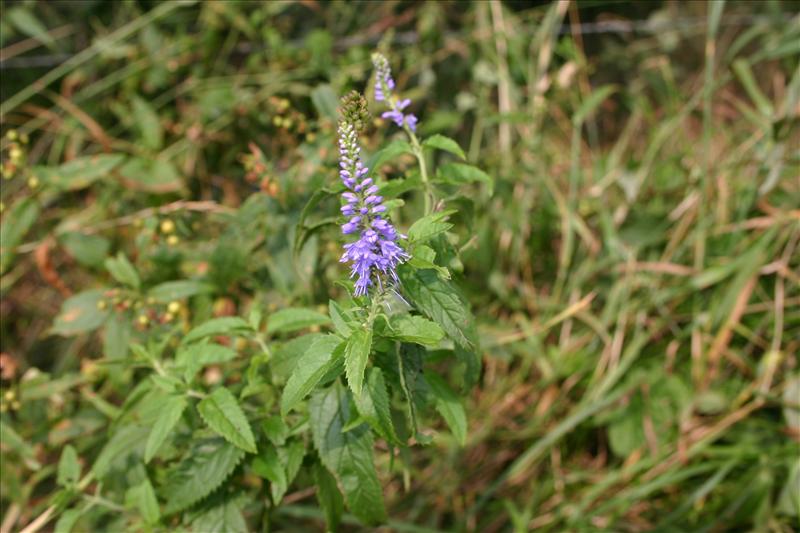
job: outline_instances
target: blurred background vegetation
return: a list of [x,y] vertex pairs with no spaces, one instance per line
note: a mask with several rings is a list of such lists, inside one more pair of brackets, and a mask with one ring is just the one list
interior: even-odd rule
[[[402,93],[413,100],[423,134],[441,133],[459,140],[471,161],[494,177],[494,186],[455,200],[460,210],[454,221],[464,257],[459,278],[478,316],[484,363],[482,379],[466,400],[471,433],[464,449],[447,439],[410,450],[407,469],[378,460],[392,529],[461,531],[796,531],[800,524],[800,127],[800,8],[796,2],[485,2],[3,1],[0,23],[2,146],[2,492],[2,532],[19,531],[51,505],[56,465],[66,442],[89,464],[104,440],[108,418],[136,384],[135,371],[113,364],[158,321],[194,322],[259,307],[268,311],[290,304],[323,305],[340,293],[339,237],[329,221],[337,206],[323,204],[310,213],[300,213],[312,193],[336,180],[335,120],[338,96],[368,84],[371,51],[380,47],[389,57]],[[169,300],[119,301],[73,321],[61,305],[70,294],[115,285],[103,263],[120,250],[128,254],[148,287],[169,280],[202,280],[210,288],[179,307],[165,308]],[[275,531],[323,528],[314,496],[298,484],[272,516]],[[422,211],[418,195],[410,190],[396,222],[406,229]],[[253,529],[261,528],[259,510],[246,502],[242,512]],[[413,160],[384,167],[387,176],[404,174]],[[372,129],[368,151],[382,143]],[[110,521],[106,530],[138,526]],[[101,335],[80,334],[103,323]],[[98,502],[93,512],[115,514]]]

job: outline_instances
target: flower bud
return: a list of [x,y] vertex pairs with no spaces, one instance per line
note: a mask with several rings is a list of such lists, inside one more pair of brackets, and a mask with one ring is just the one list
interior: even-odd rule
[[363,131],[370,120],[370,115],[367,106],[366,100],[361,94],[356,91],[352,91],[341,99],[341,105],[340,110],[345,122],[352,124],[357,132]]

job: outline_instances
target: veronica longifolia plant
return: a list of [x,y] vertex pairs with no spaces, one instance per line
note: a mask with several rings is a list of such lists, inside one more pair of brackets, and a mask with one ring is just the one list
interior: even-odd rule
[[[408,111],[411,101],[398,96],[387,58],[375,53],[374,99],[383,109],[380,116],[402,129],[408,140],[397,139],[370,159],[385,162],[406,152],[416,157],[418,169],[401,178],[387,180],[366,165],[359,138],[370,121],[365,98],[354,91],[343,99],[338,130],[341,227],[345,240],[340,261],[349,266],[353,298],[347,303],[330,302],[329,309],[335,332],[313,343],[288,382],[284,394],[284,414],[297,405],[305,394],[312,393],[308,407],[312,432],[321,470],[331,475],[351,511],[366,523],[378,523],[385,519],[379,482],[372,460],[373,437],[384,439],[391,449],[432,442],[430,431],[422,428],[429,407],[439,412],[458,443],[466,443],[467,419],[455,389],[467,390],[477,379],[480,369],[476,330],[466,301],[452,280],[450,266],[458,265],[457,234],[447,219],[457,211],[445,208],[436,186],[446,187],[447,196],[473,181],[488,181],[488,176],[470,165],[450,162],[431,174],[429,164],[430,149],[441,149],[463,159],[463,153],[456,142],[439,134],[421,141],[417,136],[418,118]],[[409,226],[407,235],[399,233],[390,217],[391,207],[404,204],[395,191],[422,192],[424,215]],[[441,354],[449,354],[433,368],[426,368],[427,348],[434,348]],[[461,381],[459,387],[451,387],[452,377]]]

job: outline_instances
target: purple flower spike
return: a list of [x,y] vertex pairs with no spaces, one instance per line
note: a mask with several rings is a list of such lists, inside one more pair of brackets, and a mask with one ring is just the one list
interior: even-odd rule
[[415,133],[418,120],[414,114],[406,114],[402,111],[407,108],[411,103],[411,99],[404,99],[400,100],[392,94],[395,84],[391,76],[391,70],[388,61],[384,55],[375,52],[372,56],[373,65],[375,69],[375,100],[381,102],[386,102],[390,109],[382,114],[381,117],[392,121],[400,128],[406,127]]
[[[399,235],[390,222],[379,215],[388,211],[381,196],[377,195],[378,188],[367,175],[369,171],[361,161],[356,129],[352,123],[344,119],[339,126],[340,167],[340,177],[348,190],[341,194],[346,203],[340,211],[351,219],[341,226],[344,234],[359,233],[358,240],[344,245],[344,252],[339,261],[350,264],[351,270],[350,278],[355,278],[355,296],[366,295],[375,281],[381,289],[385,284],[382,277],[397,281],[396,267],[410,257],[396,242]],[[389,91],[394,87],[394,82],[389,78],[382,81]]]

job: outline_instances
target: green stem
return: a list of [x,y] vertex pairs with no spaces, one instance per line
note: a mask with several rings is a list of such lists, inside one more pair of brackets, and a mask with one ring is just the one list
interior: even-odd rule
[[414,132],[406,125],[404,125],[404,129],[409,137],[411,142],[414,154],[418,161],[420,169],[420,173],[424,189],[424,214],[427,215],[431,213],[434,196],[428,176],[426,163],[422,146]]
[[371,306],[365,323],[365,327],[371,329],[375,319],[380,309],[380,305],[382,301],[382,293],[371,300]]

